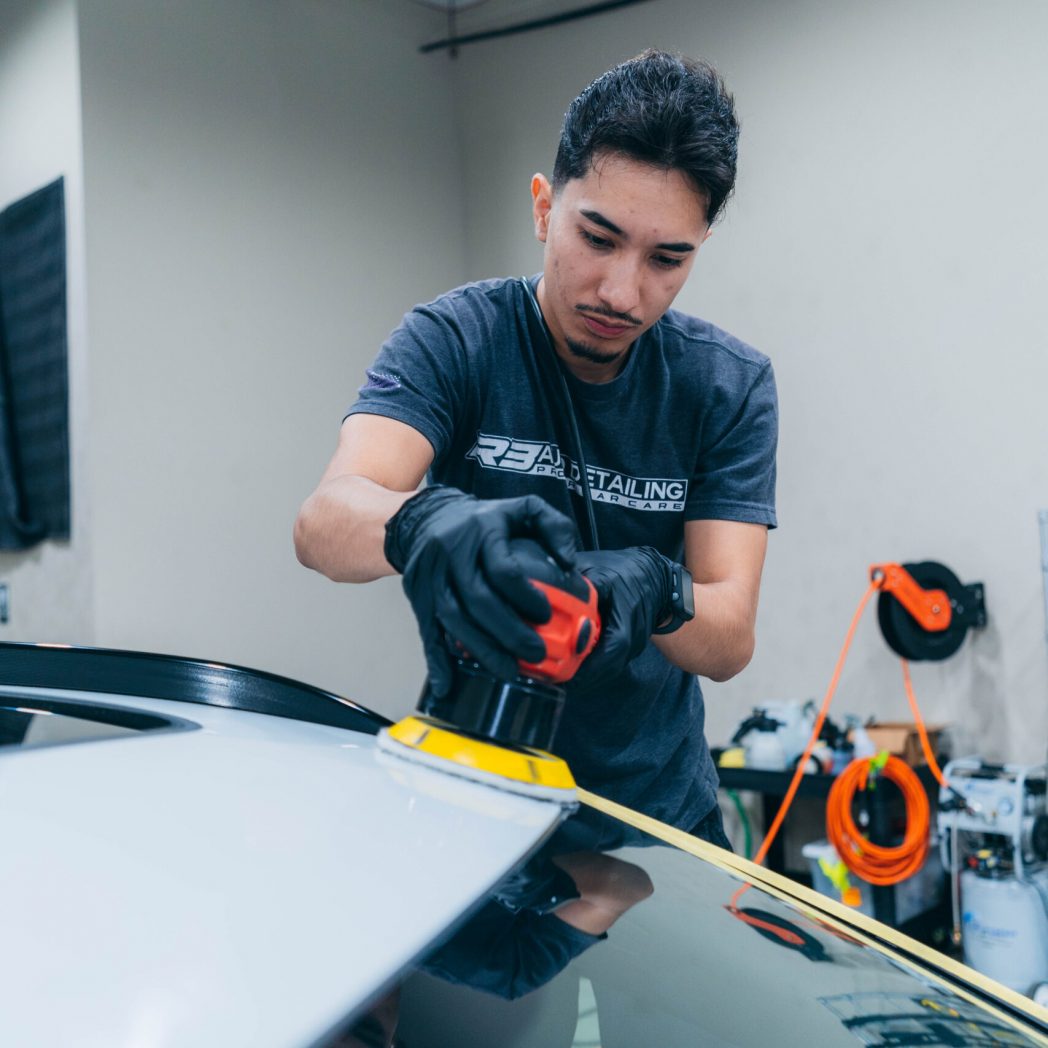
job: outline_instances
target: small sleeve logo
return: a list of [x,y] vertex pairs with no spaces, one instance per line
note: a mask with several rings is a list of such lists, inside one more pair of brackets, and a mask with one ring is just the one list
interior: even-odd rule
[[401,388],[401,383],[400,378],[397,374],[381,372],[371,369],[366,369],[367,382],[360,389],[361,392],[368,390],[396,390]]

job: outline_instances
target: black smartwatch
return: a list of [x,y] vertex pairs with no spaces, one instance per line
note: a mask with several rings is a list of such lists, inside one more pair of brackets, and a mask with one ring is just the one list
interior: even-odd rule
[[694,618],[695,611],[692,573],[683,565],[674,561],[671,571],[671,617],[667,623],[654,629],[653,634],[658,635],[672,633]]

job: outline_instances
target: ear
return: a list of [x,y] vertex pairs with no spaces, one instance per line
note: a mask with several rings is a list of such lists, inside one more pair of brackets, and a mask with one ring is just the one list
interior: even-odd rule
[[542,173],[536,173],[531,180],[532,210],[536,237],[542,244],[546,242],[553,201],[553,191],[548,179]]
[[713,227],[711,226],[707,228],[707,229],[700,242],[700,245],[708,240],[713,233]]

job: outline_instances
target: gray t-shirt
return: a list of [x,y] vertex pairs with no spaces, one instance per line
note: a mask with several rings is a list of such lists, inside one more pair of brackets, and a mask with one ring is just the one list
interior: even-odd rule
[[[530,337],[525,291],[519,278],[467,284],[411,311],[383,346],[350,413],[374,413],[403,421],[424,435],[436,451],[429,479],[489,499],[535,493],[579,523],[581,545],[588,545],[588,530],[574,445],[555,368],[565,376],[575,412],[601,549],[648,545],[682,561],[684,522],[712,518],[776,526],[774,502],[777,401],[772,369],[766,356],[706,322],[671,310],[637,340],[621,373],[607,384],[585,383],[563,368],[544,339]],[[613,685],[590,691],[568,684],[568,698],[553,749],[567,760],[580,786],[688,830],[716,804],[716,774],[704,735],[704,708],[697,678],[673,666],[651,642]]]

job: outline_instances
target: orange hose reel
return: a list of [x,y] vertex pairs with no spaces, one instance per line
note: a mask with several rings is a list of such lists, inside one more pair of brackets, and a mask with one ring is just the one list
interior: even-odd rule
[[951,625],[952,609],[949,594],[942,588],[924,589],[902,564],[894,563],[873,564],[870,568],[870,580],[876,584],[881,593],[891,594],[913,618],[922,629],[931,632],[942,632]]
[[879,592],[877,614],[882,633],[888,646],[902,658],[917,661],[935,661],[947,658],[959,649],[969,628],[981,628],[987,623],[983,583],[963,584],[950,569],[937,561],[900,564],[892,562],[871,565],[870,582]]
[[[924,757],[940,785],[947,785],[933,753],[912,686],[908,660],[943,660],[958,649],[968,629],[984,627],[987,621],[983,583],[962,584],[948,568],[934,561],[911,564],[881,563],[870,567],[870,584],[854,614],[810,738],[779,809],[753,861],[762,865],[791,805],[835,693],[858,623],[870,598],[879,593],[878,619],[887,644],[901,657],[905,691],[919,731]],[[912,875],[922,867],[927,853],[930,827],[930,808],[925,790],[915,772],[899,758],[888,756],[881,773],[902,791],[906,806],[907,828],[903,843],[895,848],[870,843],[855,824],[851,810],[856,791],[867,788],[871,760],[854,760],[834,781],[827,803],[827,836],[850,871],[873,885],[891,885]]]

